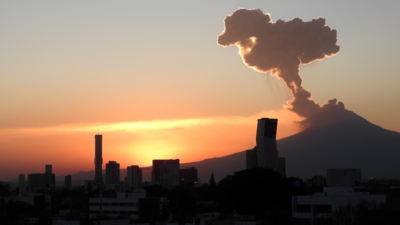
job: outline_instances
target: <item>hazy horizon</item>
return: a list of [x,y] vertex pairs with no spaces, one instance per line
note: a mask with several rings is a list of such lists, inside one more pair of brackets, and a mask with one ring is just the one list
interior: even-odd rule
[[400,32],[397,28],[396,11],[400,5],[397,1],[388,3],[357,1],[339,3],[308,1],[301,2],[229,1],[217,1],[188,2],[182,1],[154,2],[59,2],[45,1],[25,2],[3,1],[0,5],[0,60],[0,100],[2,107],[0,114],[0,180],[16,179],[18,174],[43,173],[45,164],[52,164],[55,175],[94,170],[94,136],[99,131],[103,136],[103,162],[118,161],[123,169],[130,165],[149,166],[154,158],[178,158],[183,162],[196,162],[207,158],[220,157],[251,148],[255,145],[257,119],[263,117],[278,118],[278,139],[289,136],[301,131],[295,124],[303,118],[285,109],[293,98],[285,83],[275,76],[255,71],[244,64],[236,46],[224,48],[217,44],[217,38],[224,30],[224,19],[239,8],[260,9],[265,13],[269,13],[273,22],[280,20],[289,21],[296,17],[309,21],[323,17],[326,25],[337,31],[337,41],[340,51],[334,56],[299,67],[304,89],[312,92],[312,99],[321,106],[335,98],[344,104],[345,108],[386,129],[400,132],[400,106],[399,72]]

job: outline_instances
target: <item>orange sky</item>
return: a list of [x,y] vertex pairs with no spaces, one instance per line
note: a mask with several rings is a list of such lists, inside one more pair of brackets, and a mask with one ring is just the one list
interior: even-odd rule
[[16,179],[20,173],[43,173],[45,164],[52,164],[56,176],[94,169],[94,136],[99,128],[103,135],[104,163],[114,159],[124,168],[129,165],[150,166],[152,158],[180,158],[182,163],[230,154],[254,147],[257,119],[262,117],[279,118],[278,138],[298,132],[293,122],[301,119],[283,110],[287,101],[293,100],[290,91],[282,81],[268,74],[257,72],[245,65],[236,47],[222,47],[217,44],[217,38],[224,29],[224,18],[240,7],[250,9],[259,8],[265,13],[270,13],[273,21],[280,19],[287,21],[297,17],[307,21],[321,17],[326,18],[326,24],[337,30],[339,53],[334,57],[299,67],[304,88],[312,93],[312,97],[320,106],[334,98],[344,103],[345,107],[373,123],[389,130],[400,131],[400,89],[398,85],[400,81],[400,51],[397,12],[400,3],[396,1],[382,3],[378,1],[363,2],[361,9],[358,1],[351,1],[341,4],[334,2],[291,2],[291,8],[283,1],[169,1],[154,3],[150,1],[131,1],[117,2],[105,1],[87,2],[38,0],[34,1],[0,1],[0,142],[0,180]]
[[10,179],[16,178],[18,174],[23,173],[43,172],[45,164],[52,164],[54,173],[58,175],[65,175],[94,169],[94,136],[98,128],[103,136],[103,162],[117,161],[122,169],[130,165],[149,166],[153,159],[173,159],[178,158],[183,162],[190,162],[202,160],[206,158],[219,157],[252,148],[255,144],[255,135],[257,120],[265,115],[274,118],[279,118],[278,138],[288,136],[299,131],[293,121],[301,119],[294,114],[285,110],[281,111],[267,111],[248,117],[230,117],[198,118],[174,120],[162,120],[127,122],[123,123],[83,124],[33,128],[12,128],[0,130],[0,143],[5,150],[2,154],[0,177]]

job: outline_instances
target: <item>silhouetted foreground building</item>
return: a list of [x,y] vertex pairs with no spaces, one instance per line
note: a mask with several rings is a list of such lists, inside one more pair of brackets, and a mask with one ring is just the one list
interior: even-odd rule
[[334,169],[327,169],[327,182],[329,187],[347,187],[356,186],[361,184],[361,169],[359,168],[336,168]]
[[25,193],[26,191],[25,179],[25,175],[24,174],[20,174],[19,177],[19,195],[21,195]]
[[45,173],[41,173],[31,174],[28,175],[28,185],[30,189],[38,187],[49,187],[54,188],[55,186],[55,174],[52,173],[52,165],[46,165],[45,168]]
[[256,152],[257,147],[255,146],[253,149],[249,150],[246,151],[246,168],[249,169],[253,168],[258,167],[257,156],[257,150]]
[[180,184],[179,167],[180,166],[179,159],[171,159],[167,160],[153,160],[152,175],[152,182],[155,184],[161,185],[162,187],[170,189],[174,186],[178,186]]
[[101,194],[97,195],[93,198],[89,198],[89,219],[95,219],[101,217],[101,216],[111,218],[111,219],[121,217],[121,216],[128,217],[131,219],[139,219],[139,199],[146,198],[146,192],[144,191],[142,192],[127,193],[107,194]]
[[67,175],[66,177],[65,175],[65,188],[67,189],[71,189],[72,187],[72,176],[71,175]]
[[324,220],[332,216],[332,213],[341,208],[350,205],[356,205],[360,203],[367,202],[378,204],[382,204],[386,202],[386,196],[382,195],[371,195],[367,192],[354,192],[354,188],[348,187],[325,187],[322,193],[315,193],[311,196],[292,196],[292,217],[298,222],[304,222],[304,224],[317,224],[317,220]]
[[134,165],[127,167],[127,176],[125,180],[127,190],[130,190],[143,187],[142,186],[142,169],[138,167],[140,166]]
[[285,158],[282,157],[278,158],[278,154],[276,142],[276,138],[278,119],[260,118],[262,119],[258,119],[256,138],[256,145],[254,149],[246,151],[246,168],[263,167],[272,169],[280,173],[282,177],[286,177],[285,162]]
[[276,144],[276,140],[277,124],[278,120],[276,119],[262,118],[258,120],[257,130],[256,137],[256,145],[257,159],[257,163],[259,167],[270,168],[278,172],[278,154]]
[[106,184],[118,184],[120,181],[120,164],[115,161],[108,161],[110,162],[106,164]]
[[185,184],[196,183],[198,182],[198,177],[197,168],[195,167],[187,167],[189,168],[181,169],[179,170],[180,176],[180,178],[181,184]]
[[102,153],[102,135],[95,135],[95,157],[94,161],[95,165],[95,176],[94,181],[95,185],[100,185],[103,183],[102,180],[102,166],[103,162]]

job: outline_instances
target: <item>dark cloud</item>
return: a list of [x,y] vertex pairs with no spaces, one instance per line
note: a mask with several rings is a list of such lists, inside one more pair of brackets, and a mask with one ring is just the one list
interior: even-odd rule
[[[270,72],[283,80],[294,96],[293,100],[288,102],[288,109],[296,113],[301,117],[308,118],[318,112],[322,108],[312,100],[311,93],[302,87],[302,80],[299,74],[299,66],[302,64],[307,64],[317,60],[321,60],[328,56],[332,56],[339,52],[339,46],[336,45],[337,39],[336,31],[325,25],[325,19],[321,18],[306,22],[299,18],[295,18],[288,22],[280,20],[273,23],[269,14],[265,14],[259,9],[256,10],[238,9],[232,15],[228,15],[225,19],[225,29],[222,34],[218,37],[218,44],[224,46],[236,45],[240,48],[239,52],[243,59],[245,64],[254,69],[261,72]],[[330,101],[327,105],[333,105],[337,106],[336,99]],[[336,101],[334,105],[331,101]]]

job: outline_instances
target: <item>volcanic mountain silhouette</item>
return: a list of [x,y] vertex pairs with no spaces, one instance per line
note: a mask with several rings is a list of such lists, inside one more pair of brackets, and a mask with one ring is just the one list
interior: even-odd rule
[[[302,131],[294,135],[278,140],[277,145],[279,156],[286,158],[286,171],[288,176],[297,176],[304,179],[309,178],[315,175],[326,175],[326,169],[331,168],[361,168],[362,178],[396,178],[400,177],[400,133],[387,130],[373,124],[351,111],[341,108],[337,108],[323,112],[310,119],[311,125]],[[199,173],[199,177],[202,178],[202,182],[206,182],[213,171],[217,180],[223,178],[227,174],[233,174],[234,171],[245,169],[245,151],[223,157],[211,159],[193,163],[182,164],[181,168],[187,166],[197,166]]]
[[[287,176],[297,176],[303,179],[310,178],[315,175],[326,175],[326,169],[331,168],[361,168],[362,178],[400,178],[400,133],[387,130],[373,124],[351,111],[336,106],[334,109],[323,111],[314,117],[307,120],[309,127],[294,135],[278,140],[277,145],[279,156],[286,158],[286,168]],[[212,172],[217,182],[228,175],[233,175],[235,171],[239,171],[245,169],[246,165],[246,156],[245,151],[244,151],[222,157],[206,159],[202,161],[181,164],[179,168],[193,167],[197,167],[200,182],[208,183]],[[93,179],[94,174],[93,170],[72,175],[72,179]],[[143,181],[151,181],[151,167],[145,167],[143,171]],[[126,173],[126,169],[121,169],[121,180],[124,180]]]
[[373,124],[351,111],[341,109],[326,112],[319,117],[317,123],[312,125],[308,128],[292,136],[278,140],[278,150],[280,156],[286,157],[287,173],[291,176],[298,176],[304,178],[308,178],[317,174],[326,175],[326,168],[361,168],[362,178],[395,178],[400,176],[400,133],[387,130]]

